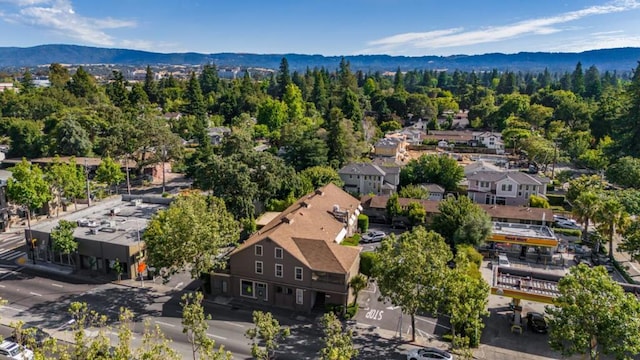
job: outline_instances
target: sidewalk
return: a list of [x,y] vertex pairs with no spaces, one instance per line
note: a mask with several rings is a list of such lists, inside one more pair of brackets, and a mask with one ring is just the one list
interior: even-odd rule
[[[631,278],[636,284],[640,284],[640,264],[632,259],[628,253],[617,250],[621,242],[621,237],[615,235],[613,245],[614,250],[613,255],[616,261],[624,268]],[[608,245],[607,248],[608,251]]]

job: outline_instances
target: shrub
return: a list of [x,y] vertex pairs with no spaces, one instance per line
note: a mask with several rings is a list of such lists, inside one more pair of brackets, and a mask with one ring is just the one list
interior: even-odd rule
[[564,195],[560,195],[548,194],[546,195],[550,206],[563,206],[565,202],[565,197]]
[[357,313],[358,307],[358,305],[356,304],[351,304],[347,306],[347,307],[345,315],[345,319],[349,320],[350,319],[354,318]]
[[537,208],[549,208],[550,206],[549,202],[544,197],[536,195],[531,195],[529,199],[530,203],[530,207]]
[[582,231],[577,229],[553,228],[554,232],[558,234],[561,234],[569,236],[581,237],[582,233]]
[[469,245],[458,245],[457,248],[458,253],[465,253],[465,254],[467,258],[470,262],[475,264],[479,269],[482,265],[483,255],[478,252],[473,246]]
[[359,272],[369,277],[373,276],[372,275],[372,270],[376,261],[377,261],[377,254],[372,252],[362,252],[360,255],[360,267]]
[[346,238],[343,240],[341,244],[345,246],[356,246],[359,244],[361,237],[359,234],[354,234],[352,237]]
[[359,216],[358,214],[358,227],[362,233],[367,232],[369,227],[369,220],[368,216],[364,214],[360,214]]

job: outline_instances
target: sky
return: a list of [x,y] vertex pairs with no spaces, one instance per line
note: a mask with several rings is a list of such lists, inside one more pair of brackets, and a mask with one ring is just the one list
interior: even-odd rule
[[640,0],[463,0],[233,0],[0,0],[0,46],[25,47],[47,44],[69,44],[143,50],[166,53],[172,52],[285,54],[290,53],[332,55],[382,54],[408,56],[500,53],[535,52],[578,52],[595,49],[623,47],[640,47]]

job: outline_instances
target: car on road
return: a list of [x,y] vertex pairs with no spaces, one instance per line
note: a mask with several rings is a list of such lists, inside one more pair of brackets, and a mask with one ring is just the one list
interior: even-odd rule
[[527,324],[529,329],[537,333],[547,333],[548,329],[548,325],[545,318],[543,314],[536,312],[527,312]]
[[361,242],[363,243],[381,242],[387,235],[385,232],[381,231],[377,231],[373,230],[374,231],[370,231],[361,237]]
[[33,360],[34,356],[33,352],[23,346],[11,341],[5,340],[0,343],[0,359],[17,360]]
[[16,343],[23,345],[29,345],[34,344],[38,346],[42,346],[45,341],[51,337],[46,331],[34,326],[24,325],[19,333],[14,329],[10,338],[10,340]]
[[407,353],[407,360],[425,360],[429,359],[448,360],[453,360],[453,355],[446,351],[431,347],[425,347],[421,348],[412,350]]
[[560,215],[553,215],[554,221],[560,221],[569,222],[573,223],[577,225],[577,222],[574,220],[570,218]]

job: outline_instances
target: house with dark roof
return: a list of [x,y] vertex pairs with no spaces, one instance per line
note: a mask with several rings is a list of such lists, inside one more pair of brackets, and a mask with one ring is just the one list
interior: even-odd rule
[[419,186],[427,191],[428,191],[429,197],[428,195],[428,200],[440,201],[444,198],[445,190],[443,187],[437,184],[429,183],[425,183],[427,184],[420,184]]
[[344,190],[354,194],[374,194],[378,195],[385,194],[391,194],[395,192],[399,183],[400,166],[380,166],[373,163],[352,163],[345,166],[337,172],[344,183]]
[[348,283],[358,273],[360,247],[344,246],[339,244],[347,237],[354,234],[357,224],[357,218],[361,211],[360,201],[333,184],[329,184],[299,199],[229,254],[227,270],[211,274],[211,289],[213,294],[237,298],[252,303],[257,307],[264,304],[299,311],[310,311],[314,308],[323,308],[325,304],[346,305],[354,299]]
[[551,181],[547,178],[518,171],[479,171],[466,174],[468,185],[467,194],[475,203],[486,204],[511,205],[520,206],[529,204],[530,195],[546,196],[546,186]]

